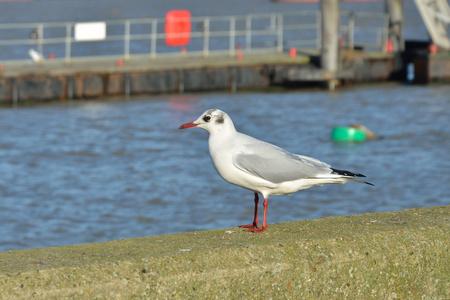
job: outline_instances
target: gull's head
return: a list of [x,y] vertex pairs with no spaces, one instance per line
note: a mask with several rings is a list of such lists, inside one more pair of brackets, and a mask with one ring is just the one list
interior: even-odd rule
[[230,117],[224,112],[218,109],[209,109],[202,114],[198,119],[192,122],[181,125],[178,129],[184,129],[192,127],[197,127],[202,128],[206,130],[210,133],[213,133],[231,129],[234,130],[234,126]]

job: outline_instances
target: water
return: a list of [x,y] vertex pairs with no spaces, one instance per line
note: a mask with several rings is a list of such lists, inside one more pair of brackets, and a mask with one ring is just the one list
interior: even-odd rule
[[[369,85],[334,92],[316,91],[301,91],[264,93],[212,94],[148,97],[129,101],[72,102],[34,107],[0,109],[0,127],[2,131],[0,150],[0,251],[103,241],[133,237],[230,227],[251,222],[253,210],[253,196],[251,192],[227,183],[217,174],[210,160],[207,147],[207,132],[200,129],[176,130],[179,125],[195,119],[207,108],[219,108],[229,113],[239,131],[276,144],[290,151],[319,158],[336,167],[363,173],[376,187],[352,183],[312,188],[289,196],[276,196],[269,199],[268,222],[272,223],[331,216],[395,210],[425,206],[448,205],[450,201],[448,152],[450,148],[450,130],[448,117],[450,86]],[[337,144],[329,141],[332,126],[362,123],[384,138],[359,144]]]
[[[384,85],[360,87],[331,93],[312,91],[277,93],[212,94],[150,97],[126,102],[97,101],[68,103],[26,108],[0,109],[0,127],[3,133],[0,144],[0,251],[103,241],[123,238],[228,227],[251,222],[253,210],[253,193],[224,182],[214,170],[207,151],[207,133],[197,129],[182,131],[175,129],[181,124],[195,119],[205,110],[212,107],[222,108],[234,119],[237,129],[285,148],[290,151],[319,158],[338,168],[345,168],[366,174],[375,187],[353,184],[313,188],[288,196],[271,197],[269,211],[269,223],[331,216],[449,204],[449,165],[447,156],[450,142],[448,117],[450,86],[423,87]],[[0,23],[37,22],[75,22],[139,18],[162,18],[170,9],[189,9],[193,16],[215,16],[319,9],[319,4],[279,3],[257,0],[194,0],[190,1],[106,0],[34,0],[27,2],[0,2]],[[384,137],[380,140],[354,145],[333,144],[329,139],[332,126],[362,123]],[[427,33],[412,0],[404,3],[405,21],[405,38],[427,40]],[[383,2],[340,3],[342,10],[383,12]]]

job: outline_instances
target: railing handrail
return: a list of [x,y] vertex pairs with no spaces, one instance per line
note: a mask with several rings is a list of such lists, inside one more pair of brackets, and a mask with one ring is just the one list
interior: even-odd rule
[[[47,47],[54,45],[61,47],[66,63],[77,58],[121,56],[128,60],[131,56],[147,54],[152,58],[174,52],[161,41],[167,38],[162,26],[166,23],[166,18],[140,18],[138,19],[131,19],[79,22],[46,22],[14,23],[10,24],[0,23],[0,46],[9,47],[23,47],[29,45],[38,46],[38,53],[43,55]],[[205,57],[212,53],[228,52],[231,56],[236,53],[238,43],[243,46],[239,51],[251,52],[264,50],[281,52],[286,46],[295,47],[307,47],[319,49],[321,45],[321,37],[320,24],[321,14],[319,10],[313,11],[292,11],[281,13],[262,13],[242,15],[202,17],[189,17],[193,30],[188,34],[192,42],[189,46],[194,48],[189,53],[202,53]],[[104,39],[90,42],[123,42],[122,50],[113,55],[105,53],[98,55],[92,53],[88,55],[76,55],[72,48],[80,43],[75,37],[75,25],[82,23],[94,23],[103,21],[108,29]],[[2,38],[2,31],[31,29],[35,34],[35,38]],[[366,18],[380,18],[383,37],[386,28],[385,15],[377,13],[358,12],[357,15]],[[145,52],[134,53],[130,43],[149,40],[149,49]],[[348,35],[354,34],[355,27],[344,24],[340,28],[347,31],[352,30]],[[137,25],[151,26],[146,31],[132,30]],[[211,39],[223,39],[220,47],[211,42]],[[58,30],[61,32],[56,36],[48,36],[50,30]],[[362,29],[366,32],[375,31],[380,32],[379,28],[369,28]],[[29,60],[23,48],[18,55]],[[3,60],[0,56],[0,61],[20,61],[21,59],[9,59]],[[172,37],[183,37],[187,34],[172,34]],[[376,45],[379,41],[365,44],[371,46]],[[342,12],[341,17],[345,16],[346,12]],[[305,32],[304,36],[298,33]]]

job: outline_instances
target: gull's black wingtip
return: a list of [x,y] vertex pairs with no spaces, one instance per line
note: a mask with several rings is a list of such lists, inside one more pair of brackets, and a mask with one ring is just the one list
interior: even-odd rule
[[[336,168],[331,168],[332,172],[332,174],[336,174],[348,177],[366,177],[365,175],[358,173],[356,173],[344,170],[334,169]],[[360,182],[373,186],[375,185],[371,183],[366,181],[356,180],[356,179],[354,180]]]
[[344,176],[355,177],[366,177],[365,175],[358,173],[356,173],[344,170],[334,169],[336,168],[331,168],[332,172],[332,174],[336,174]]

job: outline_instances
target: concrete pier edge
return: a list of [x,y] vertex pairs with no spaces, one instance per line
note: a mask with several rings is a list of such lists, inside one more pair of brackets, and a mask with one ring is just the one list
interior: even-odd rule
[[310,299],[450,299],[450,265],[448,251],[450,206],[411,209],[399,211],[324,218],[275,224],[269,224],[268,230],[262,234],[252,234],[237,228],[222,229],[110,241],[99,243],[0,252],[0,299],[165,299],[169,298],[192,299],[251,299]]

